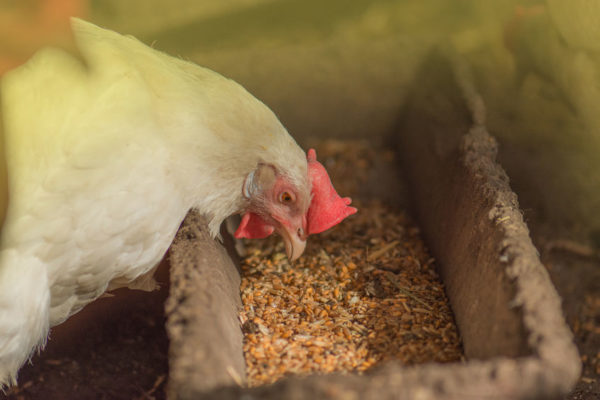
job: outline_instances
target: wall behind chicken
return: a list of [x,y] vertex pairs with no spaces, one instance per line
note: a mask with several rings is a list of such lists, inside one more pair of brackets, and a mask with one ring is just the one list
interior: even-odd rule
[[549,237],[576,239],[600,249],[600,135],[600,44],[600,3],[593,0],[578,0],[566,2],[549,0],[545,1],[512,1],[509,7],[493,10],[483,4],[475,6],[478,19],[470,19],[452,34],[452,40],[472,64],[477,76],[478,86],[487,104],[489,128],[501,141],[501,161],[508,170],[512,183],[530,217],[549,222],[546,226]]
[[[460,13],[459,9],[439,1],[311,0],[251,1],[245,0],[229,0],[226,7],[216,11],[212,5],[203,10],[202,5],[210,2],[195,2],[195,7],[185,8],[188,2],[181,0],[183,8],[173,7],[182,15],[168,18],[156,28],[144,27],[142,21],[136,20],[138,11],[133,8],[113,23],[108,12],[97,14],[97,22],[135,35],[157,48],[209,67],[240,82],[275,111],[294,136],[375,137],[391,133],[403,100],[419,62],[428,49],[444,32],[439,26],[432,30],[441,14]],[[98,0],[95,9],[102,10],[102,3],[115,4],[113,0]],[[178,19],[186,22],[173,24],[167,21]],[[140,15],[144,18],[150,12],[146,8]],[[453,22],[449,19],[443,23],[447,28]],[[147,23],[152,24],[156,18],[149,18]]]
[[507,0],[500,2],[485,2],[477,0],[237,0],[215,1],[179,0],[167,2],[159,0],[92,0],[92,21],[122,32],[132,34],[157,48],[204,65],[238,81],[272,108],[291,132],[302,144],[311,136],[381,139],[393,133],[397,119],[420,63],[435,43],[454,45],[471,63],[489,112],[488,125],[500,141],[502,160],[526,210],[532,217],[548,221],[557,229],[556,236],[576,234],[579,240],[592,240],[600,228],[600,120],[596,109],[600,101],[598,34],[600,11],[596,0],[574,0],[567,3],[559,0]]

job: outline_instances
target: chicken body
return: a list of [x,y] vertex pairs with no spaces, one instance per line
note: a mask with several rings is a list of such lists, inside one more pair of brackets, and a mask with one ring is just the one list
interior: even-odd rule
[[297,195],[305,199],[303,213],[311,200],[306,156],[271,111],[236,83],[209,70],[156,51],[135,40],[79,20],[72,20],[78,48],[86,62],[86,67],[62,49],[42,49],[25,65],[8,73],[1,83],[10,199],[0,244],[0,384],[14,383],[18,369],[36,348],[43,346],[50,327],[61,322],[108,290],[124,286],[150,290],[154,288],[152,272],[167,250],[182,220],[192,207],[208,217],[211,234],[216,237],[222,221],[228,216],[246,210],[253,201],[243,195],[246,179],[262,163],[267,163],[297,190]]

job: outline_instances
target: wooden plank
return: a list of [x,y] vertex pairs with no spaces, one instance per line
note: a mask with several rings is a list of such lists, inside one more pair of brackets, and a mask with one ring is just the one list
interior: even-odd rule
[[[167,393],[169,399],[188,399],[197,398],[199,394],[220,386],[244,384],[245,376],[245,365],[242,348],[242,336],[237,316],[241,303],[239,291],[240,279],[238,269],[224,245],[217,240],[210,238],[205,219],[194,212],[190,212],[182,224],[170,249],[170,294],[165,306],[167,318],[166,328],[170,340],[169,351],[169,380]],[[229,236],[227,243],[232,244]],[[228,234],[223,232],[224,238]]]

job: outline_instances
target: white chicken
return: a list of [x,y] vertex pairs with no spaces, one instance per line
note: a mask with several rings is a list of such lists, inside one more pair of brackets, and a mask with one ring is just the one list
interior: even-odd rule
[[14,384],[18,369],[36,349],[43,347],[50,327],[60,323],[108,290],[123,287],[151,290],[155,285],[151,274],[164,255],[186,213],[193,207],[208,217],[211,236],[217,236],[222,220],[235,213],[244,214],[235,236],[260,238],[277,231],[284,239],[288,256],[292,261],[303,253],[307,235],[325,230],[356,211],[348,198],[340,199],[312,150],[308,158],[267,107],[236,83],[197,65],[163,54],[135,40],[73,18],[72,25],[78,48],[86,64],[59,48],[42,48],[28,63],[6,74],[1,84],[10,200],[0,246],[0,384]]

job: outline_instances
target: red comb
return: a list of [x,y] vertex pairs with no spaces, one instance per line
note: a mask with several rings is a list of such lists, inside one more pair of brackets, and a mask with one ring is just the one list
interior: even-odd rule
[[350,215],[356,213],[357,209],[349,206],[352,200],[348,197],[342,199],[335,190],[324,166],[316,160],[316,153],[314,149],[310,149],[307,154],[308,166],[308,172],[312,187],[312,200],[307,214],[308,226],[308,234],[316,234],[324,231],[334,226]]
[[234,234],[234,238],[238,238],[261,239],[267,237],[274,232],[274,227],[266,222],[258,215],[251,212],[247,212],[243,215],[241,223]]

